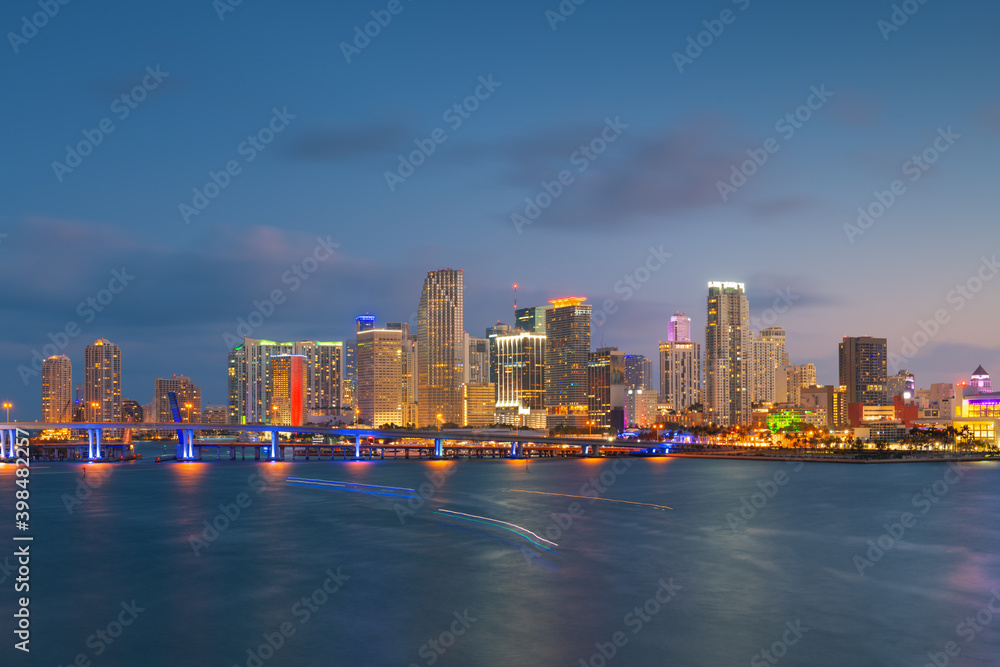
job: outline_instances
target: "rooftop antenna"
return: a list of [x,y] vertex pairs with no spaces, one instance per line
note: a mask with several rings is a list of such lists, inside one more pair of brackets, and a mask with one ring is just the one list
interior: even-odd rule
[[517,330],[517,321],[516,312],[517,308],[516,299],[517,283],[513,284],[514,296],[514,311],[513,330]]

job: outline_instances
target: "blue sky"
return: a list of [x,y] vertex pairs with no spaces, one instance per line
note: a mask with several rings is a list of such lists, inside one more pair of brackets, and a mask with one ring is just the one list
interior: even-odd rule
[[[927,1],[886,39],[877,22],[891,20],[892,3],[643,2],[588,0],[552,29],[545,12],[559,8],[557,1],[489,3],[408,1],[348,63],[341,45],[391,3],[243,2],[221,16],[210,0],[150,6],[125,2],[69,3],[36,32],[22,30],[40,5],[16,0],[0,9],[6,98],[0,215],[0,316],[0,394],[15,402],[20,419],[40,416],[40,378],[19,372],[68,323],[80,327],[65,347],[81,383],[83,346],[102,336],[123,347],[123,394],[144,404],[153,394],[153,378],[183,372],[203,387],[205,403],[225,402],[225,336],[276,288],[287,297],[253,334],[266,338],[341,340],[353,334],[353,316],[369,310],[382,322],[414,318],[424,273],[444,266],[466,270],[465,329],[474,334],[511,315],[511,284],[517,282],[519,306],[573,293],[616,306],[592,339],[652,357],[675,309],[692,315],[694,332],[703,331],[708,280],[746,282],[755,318],[786,327],[792,361],[817,363],[821,383],[836,381],[836,347],[842,335],[885,335],[896,354],[941,309],[944,323],[904,361],[921,385],[962,379],[978,365],[1000,370],[996,309],[1000,280],[989,277],[967,298],[957,294],[998,251],[996,161],[1000,143],[997,25],[1000,9],[995,3]],[[384,175],[439,128],[447,139],[392,191]],[[520,234],[511,219],[565,170],[573,179]],[[770,139],[778,149],[724,202],[717,186]],[[232,161],[239,171],[188,223],[179,209]],[[89,321],[77,307],[103,290],[121,267],[136,277]],[[897,179],[902,187],[893,204],[861,234],[844,232]],[[318,248],[317,239],[340,245],[296,287],[282,277]],[[620,281],[645,266],[651,247],[671,256],[630,294]],[[86,133],[102,141],[69,172],[56,166]],[[600,136],[608,119],[620,129],[601,154],[580,162],[578,150]],[[673,56],[708,29],[702,52],[679,71]],[[260,151],[242,143],[267,127],[278,110],[281,128]],[[905,163],[926,150],[936,160],[914,181]],[[458,127],[446,111],[477,92],[481,95]],[[809,116],[790,137],[775,124],[796,111]],[[147,87],[130,109],[121,99],[145,79]],[[785,312],[768,312],[780,291],[793,303]],[[803,111],[815,87],[833,95]]]

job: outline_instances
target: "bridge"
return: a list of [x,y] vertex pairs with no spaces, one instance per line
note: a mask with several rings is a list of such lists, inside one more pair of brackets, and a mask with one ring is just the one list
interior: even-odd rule
[[[377,451],[384,457],[385,450],[404,450],[417,449],[420,455],[424,449],[434,458],[445,458],[449,449],[454,457],[461,450],[469,452],[486,449],[493,452],[501,449],[505,457],[518,458],[557,453],[600,456],[603,449],[606,453],[622,453],[653,448],[666,448],[665,443],[638,443],[634,441],[542,436],[530,434],[485,432],[472,430],[449,430],[439,431],[395,429],[391,430],[341,427],[265,425],[259,424],[231,425],[172,423],[51,423],[25,422],[21,423],[0,423],[0,460],[15,460],[17,431],[65,430],[86,431],[87,441],[79,443],[57,443],[35,440],[31,446],[32,450],[49,450],[53,455],[59,448],[74,452],[78,461],[112,461],[130,458],[130,443],[106,441],[105,430],[176,431],[178,435],[175,458],[180,461],[200,460],[203,449],[216,448],[216,458],[221,458],[222,449],[229,448],[230,460],[235,460],[237,448],[253,448],[255,460],[284,461],[284,448],[330,449],[331,460],[336,449],[353,448],[353,459],[373,458]],[[196,435],[206,431],[248,432],[261,434],[261,442],[217,442],[198,440]],[[353,439],[353,443],[338,444],[280,443],[279,433],[285,433]],[[427,444],[403,444],[399,441],[420,441]]]

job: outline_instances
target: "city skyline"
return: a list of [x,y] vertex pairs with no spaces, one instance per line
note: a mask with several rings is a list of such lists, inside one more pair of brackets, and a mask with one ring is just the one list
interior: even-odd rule
[[[342,340],[355,314],[369,310],[411,323],[419,288],[412,287],[427,267],[460,265],[468,270],[466,330],[475,335],[498,319],[509,323],[513,282],[521,305],[579,292],[595,306],[594,340],[654,359],[670,313],[692,313],[700,329],[702,283],[718,279],[746,283],[752,317],[787,330],[792,362],[813,361],[821,378],[834,378],[837,361],[829,341],[864,334],[885,337],[896,355],[942,309],[947,320],[905,365],[919,377],[958,381],[957,369],[998,366],[993,247],[969,247],[968,238],[991,238],[993,161],[1000,146],[1000,103],[969,63],[990,62],[995,6],[922,7],[898,32],[879,29],[891,8],[855,1],[832,6],[733,5],[737,20],[688,65],[675,58],[720,10],[713,3],[639,7],[635,13],[590,3],[553,27],[540,6],[523,1],[446,13],[407,11],[349,62],[339,45],[370,17],[366,8],[346,6],[241,6],[221,20],[203,3],[176,2],[169,14],[139,7],[107,16],[59,15],[16,51],[8,78],[14,90],[46,80],[35,99],[45,115],[21,105],[8,109],[14,133],[2,172],[10,191],[0,218],[0,280],[18,287],[4,296],[2,316],[10,323],[0,348],[0,391],[19,406],[34,401],[42,381],[31,355],[69,328],[77,332],[59,352],[78,360],[84,344],[103,336],[131,351],[126,386],[180,373],[194,377],[214,401],[224,395],[214,370],[227,335],[260,308],[274,313],[249,335],[277,340]],[[112,43],[135,22],[191,36],[189,47],[159,40],[123,42],[114,56],[89,49],[94,41]],[[392,191],[385,178],[439,127],[448,138]],[[105,118],[115,127],[69,174],[52,170]],[[574,179],[529,225],[516,228],[510,220],[554,186],[562,169]],[[180,214],[232,159],[241,170],[195,215]],[[770,139],[780,146],[734,193],[722,188]],[[264,128],[274,136],[248,163],[238,146]],[[248,52],[244,39],[263,44],[274,31],[297,38]],[[507,30],[524,37],[530,48],[507,57]],[[2,19],[19,27],[23,10],[11,5]],[[475,109],[464,118],[451,110],[469,98]],[[140,86],[134,110],[118,100]],[[254,87],[233,78],[233,71],[254,73]],[[608,145],[599,156],[589,148],[598,138]],[[433,49],[416,48],[434,34]],[[553,62],[555,75],[536,66]]]

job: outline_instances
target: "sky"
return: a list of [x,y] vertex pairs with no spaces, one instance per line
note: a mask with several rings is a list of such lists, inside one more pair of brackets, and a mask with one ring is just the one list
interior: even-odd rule
[[708,281],[745,282],[755,326],[784,326],[792,363],[816,363],[821,384],[837,381],[837,345],[845,334],[888,338],[891,370],[910,369],[920,387],[965,379],[979,365],[1000,373],[996,157],[1000,152],[1000,44],[995,37],[1000,5],[979,1],[792,3],[714,0],[684,2],[513,0],[502,3],[397,1],[353,2],[70,2],[46,17],[38,1],[13,0],[0,8],[4,89],[0,213],[0,398],[13,401],[17,420],[41,418],[40,356],[64,352],[74,363],[74,383],[83,382],[83,347],[102,336],[122,348],[123,396],[145,403],[152,399],[154,378],[184,373],[202,387],[204,405],[226,403],[226,354],[240,321],[256,310],[251,336],[276,340],[352,338],[355,316],[370,311],[380,323],[415,319],[425,272],[446,267],[465,270],[465,329],[473,335],[512,317],[514,282],[520,307],[567,295],[586,296],[596,312],[591,341],[653,358],[675,310],[691,315],[696,339],[703,340]]

